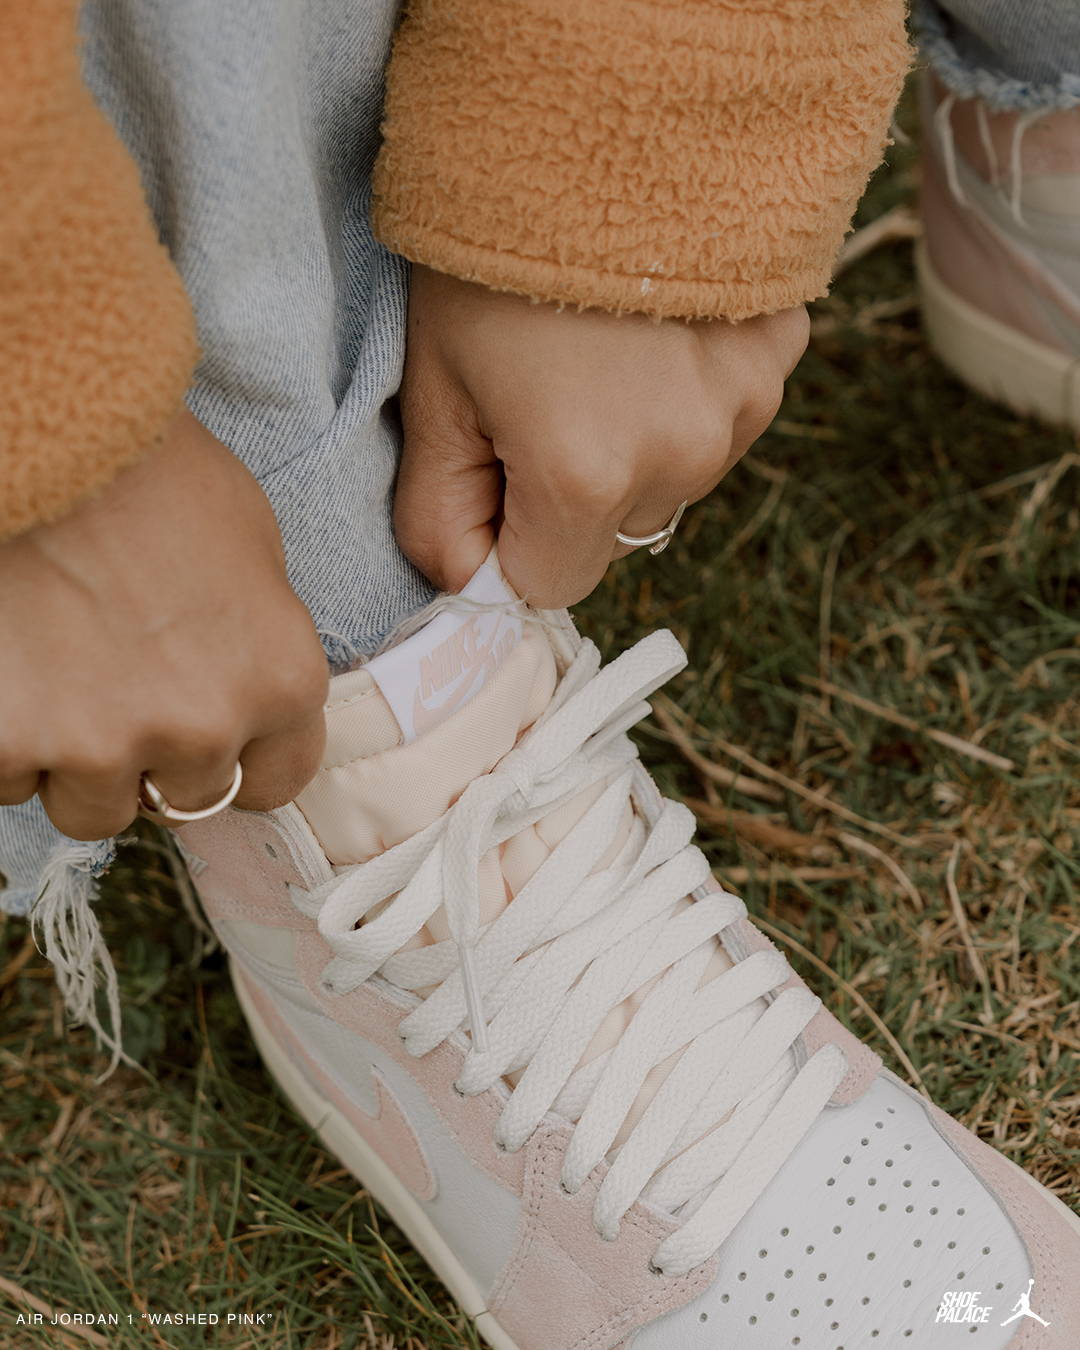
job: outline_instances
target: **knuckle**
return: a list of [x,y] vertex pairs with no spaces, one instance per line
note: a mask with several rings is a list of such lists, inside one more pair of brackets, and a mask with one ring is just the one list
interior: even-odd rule
[[762,431],[770,424],[778,413],[783,402],[784,394],[784,386],[782,381],[778,381],[762,392],[759,402],[758,413]]
[[10,782],[19,781],[34,771],[32,757],[20,750],[0,747],[0,784]]
[[304,716],[311,714],[323,706],[326,698],[328,682],[328,667],[319,647],[313,651],[279,664],[273,673],[271,694],[274,700],[283,712]]
[[411,495],[398,495],[394,510],[394,531],[396,542],[406,556],[420,572],[437,582],[441,581],[440,568],[442,553],[437,521],[431,512]]
[[120,833],[130,825],[135,818],[136,808],[134,802],[129,810],[112,809],[86,813],[66,809],[52,810],[46,808],[51,820],[61,832],[70,838],[86,842],[109,839]]
[[91,779],[101,781],[114,781],[127,775],[130,760],[123,745],[114,741],[84,741],[68,745],[56,769],[65,776],[80,779]]
[[632,475],[623,461],[613,456],[606,461],[596,462],[592,458],[564,459],[551,483],[556,507],[563,514],[582,513],[591,518],[604,519],[618,514],[620,506],[630,498],[632,491]]
[[221,711],[205,710],[201,712],[176,713],[162,724],[151,739],[156,753],[178,758],[195,768],[214,766],[226,756],[237,741],[236,719]]
[[710,424],[698,425],[684,429],[677,448],[675,472],[682,478],[694,482],[706,480],[719,475],[728,457],[730,446],[730,433],[726,434],[723,424],[718,419]]

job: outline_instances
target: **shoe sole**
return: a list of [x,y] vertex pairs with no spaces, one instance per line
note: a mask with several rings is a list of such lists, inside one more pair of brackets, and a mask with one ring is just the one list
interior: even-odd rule
[[973,389],[1023,415],[1033,415],[1053,425],[1067,425],[1080,433],[1080,360],[1033,339],[976,308],[947,285],[931,262],[924,241],[916,248],[916,264],[924,326],[934,352],[950,370]]
[[[336,1109],[319,1094],[296,1067],[265,1024],[247,992],[245,975],[230,962],[234,988],[256,1045],[270,1073],[294,1108],[318,1135],[327,1148],[385,1210],[425,1260],[492,1350],[521,1350],[486,1309],[484,1297],[414,1197]],[[1010,1160],[1004,1159],[1018,1176],[1033,1189],[1044,1203],[1049,1199],[1080,1236],[1080,1217]]]
[[486,1308],[484,1296],[414,1197],[338,1111],[318,1093],[296,1067],[266,1025],[248,994],[244,972],[230,962],[234,989],[262,1059],[289,1102],[318,1135],[327,1148],[385,1210],[419,1252],[492,1350],[520,1350]]

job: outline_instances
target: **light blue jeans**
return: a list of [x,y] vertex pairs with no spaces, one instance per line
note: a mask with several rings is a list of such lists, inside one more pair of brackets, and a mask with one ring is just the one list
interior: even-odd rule
[[[193,300],[204,356],[189,394],[190,407],[256,474],[278,516],[294,587],[312,612],[332,665],[370,651],[399,617],[431,598],[428,588],[399,553],[391,532],[390,501],[400,439],[394,403],[402,365],[407,268],[373,239],[368,220],[370,172],[377,149],[384,69],[397,9],[396,0],[86,0],[83,13],[85,77],[140,165],[152,209]],[[962,95],[977,93],[1007,107],[1059,106],[1080,100],[1080,0],[921,0],[919,18],[926,53],[944,80]],[[76,845],[57,834],[35,801],[0,810],[0,871],[8,882],[0,900],[8,910],[25,913],[38,893],[45,864],[62,859],[88,886],[113,858],[113,843]]]

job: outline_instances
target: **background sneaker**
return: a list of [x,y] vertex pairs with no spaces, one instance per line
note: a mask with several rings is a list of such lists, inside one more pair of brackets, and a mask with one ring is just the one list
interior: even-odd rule
[[[595,647],[578,639],[567,616],[535,616],[517,606],[490,565],[468,587],[473,609],[447,608],[398,646],[332,683],[325,767],[294,804],[266,815],[233,811],[181,831],[194,876],[216,930],[230,952],[238,996],[266,1062],[294,1105],[419,1249],[490,1344],[501,1350],[754,1350],[953,1346],[964,1331],[983,1349],[1074,1350],[1080,1340],[1080,1222],[1045,1190],[903,1084],[831,1016],[708,873],[687,808],[661,799],[624,732],[648,710],[643,700],[685,662],[671,634],[656,633],[601,670]],[[1026,1291],[1031,1314],[1009,1321]]]
[[1080,108],[1046,114],[991,112],[981,100],[955,100],[932,78],[922,88],[923,150],[921,207],[925,233],[916,254],[924,321],[930,342],[945,364],[976,390],[1015,409],[1080,431]]

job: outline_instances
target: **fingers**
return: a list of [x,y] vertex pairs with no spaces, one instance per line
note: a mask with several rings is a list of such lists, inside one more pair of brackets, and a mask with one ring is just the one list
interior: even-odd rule
[[498,537],[500,565],[514,590],[531,604],[542,609],[574,604],[590,593],[601,580],[616,547],[615,534],[627,510],[627,492],[622,473],[623,463],[614,456],[605,464],[590,445],[576,454],[541,453],[538,449],[507,456],[504,514]]
[[[252,706],[249,737],[239,757],[245,776],[235,804],[250,810],[270,810],[291,800],[307,785],[321,764],[326,735],[325,708],[330,673],[320,646],[316,640],[292,646],[290,659],[279,664],[272,679],[263,686],[261,703]],[[298,603],[297,616],[312,640],[316,636],[308,613]]]
[[395,495],[394,518],[396,540],[406,555],[439,589],[459,591],[488,555],[495,538],[495,520],[502,496],[502,472],[489,441],[480,433],[471,404],[454,385],[423,375],[409,382],[402,402],[403,448]]
[[321,710],[300,724],[251,741],[244,749],[241,758],[244,774],[243,785],[236,801],[237,806],[251,810],[271,810],[292,800],[312,779],[320,766],[325,745],[326,729],[325,717]]
[[[667,526],[683,503],[690,503],[691,497],[684,497],[676,501],[671,499],[670,491],[651,493],[637,503],[629,516],[619,525],[619,532],[629,537],[645,538],[662,530]],[[627,545],[617,540],[611,557],[620,558],[644,545]]]
[[70,760],[63,766],[44,775],[38,791],[44,809],[57,828],[70,838],[87,841],[111,838],[129,826],[137,814],[140,771],[136,760],[125,761],[109,752]]
[[144,772],[168,803],[174,808],[184,811],[200,811],[223,799],[232,783],[242,747],[233,734],[222,737],[210,739],[202,750],[192,743],[185,747],[178,746],[171,752],[157,757],[145,767]]
[[9,753],[7,762],[0,761],[0,805],[16,805],[30,799],[37,792],[41,774],[26,767],[26,761],[21,757]]
[[65,836],[86,841],[111,838],[129,826],[137,815],[141,776],[146,773],[171,807],[195,812],[217,803],[230,788],[238,759],[244,768],[243,786],[235,804],[265,811],[293,799],[319,768],[325,741],[324,708],[329,671],[306,609],[294,598],[282,617],[284,640],[275,667],[264,667],[256,690],[253,675],[236,703],[193,705],[190,697],[167,700],[171,711],[147,731],[116,720],[91,735],[85,731],[56,736],[61,747],[42,775],[8,764],[0,781],[0,800],[25,800],[37,790],[48,815]]

